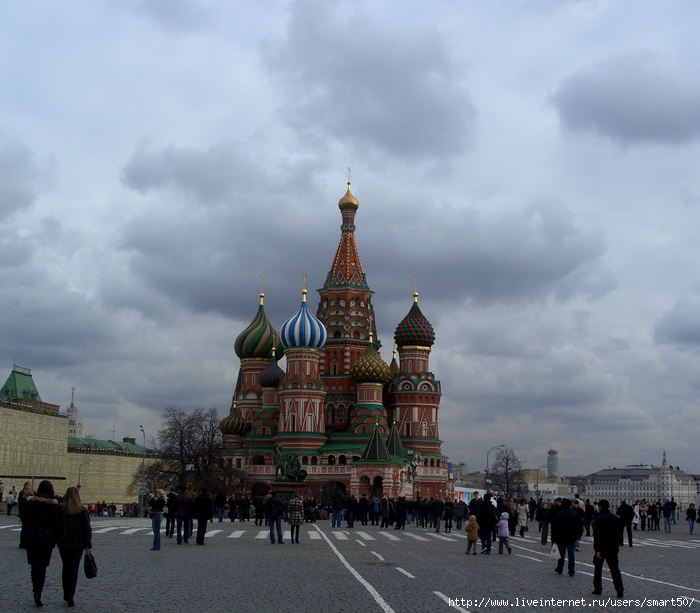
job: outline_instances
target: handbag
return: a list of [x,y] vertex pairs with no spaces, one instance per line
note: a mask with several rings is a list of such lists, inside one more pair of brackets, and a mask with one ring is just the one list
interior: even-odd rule
[[93,554],[92,555],[91,550],[86,548],[84,552],[84,573],[87,579],[96,578],[98,573],[97,566]]
[[554,560],[558,560],[561,558],[560,551],[557,544],[555,543],[554,543],[551,548],[550,553],[550,558]]

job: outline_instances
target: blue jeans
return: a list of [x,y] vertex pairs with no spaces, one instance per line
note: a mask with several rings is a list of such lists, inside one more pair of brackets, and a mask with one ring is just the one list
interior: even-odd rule
[[159,550],[161,546],[161,538],[160,530],[162,521],[163,513],[154,513],[151,518],[152,518],[152,525],[154,538],[153,539],[153,544],[152,549]]
[[270,539],[272,543],[275,543],[275,525],[277,530],[278,542],[283,543],[283,535],[281,527],[282,516],[275,518],[271,518],[268,520],[270,529]]
[[563,572],[565,555],[568,557],[568,574],[573,575],[575,571],[575,550],[576,542],[562,543],[562,542],[557,543],[560,553],[560,558],[557,564],[557,572]]
[[218,508],[217,506],[217,513],[218,521],[219,523],[223,522],[224,514],[224,508]]
[[191,534],[190,529],[190,521],[188,518],[176,517],[176,521],[177,541],[178,544],[182,543],[184,536],[184,541],[187,542]]
[[433,521],[435,526],[435,530],[438,534],[440,531],[441,517],[439,516],[435,517],[434,517]]
[[337,527],[339,528],[341,527],[342,517],[342,510],[333,510],[332,519],[332,526],[333,528]]
[[492,530],[486,530],[482,529],[480,531],[482,551],[488,551],[490,554],[492,542]]

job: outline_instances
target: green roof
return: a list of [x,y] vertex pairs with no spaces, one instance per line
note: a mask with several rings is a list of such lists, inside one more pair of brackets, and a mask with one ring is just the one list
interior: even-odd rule
[[360,461],[391,461],[390,455],[380,433],[380,427],[375,426],[372,432],[372,434],[365,448]]
[[402,445],[399,433],[395,421],[391,427],[389,435],[386,442],[387,449],[390,455],[405,458],[407,454],[406,453]]
[[121,442],[88,438],[68,437],[68,449],[103,451],[111,451],[140,454],[147,453],[153,453],[153,451],[130,441],[134,439],[125,440]]
[[2,388],[0,388],[0,400],[27,399],[42,402],[37,389],[32,378],[30,369],[21,367],[14,365],[11,373]]

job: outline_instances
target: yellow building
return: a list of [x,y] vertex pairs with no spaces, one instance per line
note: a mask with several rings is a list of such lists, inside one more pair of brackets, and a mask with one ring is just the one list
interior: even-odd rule
[[37,484],[44,479],[52,481],[57,492],[64,488],[66,480],[68,421],[67,416],[59,414],[59,406],[43,402],[33,382],[30,370],[15,365],[9,377],[0,391],[0,478],[5,484],[7,490],[14,486],[20,491],[25,481],[32,480]]
[[[11,373],[0,391],[0,478],[8,492],[14,485],[19,492],[26,481],[32,481],[35,487],[44,479],[51,480],[57,495],[63,494],[67,487],[81,485],[81,498],[85,504],[105,501],[119,505],[136,501],[136,496],[127,494],[127,489],[137,471],[152,455],[132,438],[124,438],[122,442],[105,441],[92,438],[69,437],[69,417],[59,412],[60,406],[43,402],[34,383],[30,369],[14,365]],[[71,401],[72,421],[77,420],[77,411]]]

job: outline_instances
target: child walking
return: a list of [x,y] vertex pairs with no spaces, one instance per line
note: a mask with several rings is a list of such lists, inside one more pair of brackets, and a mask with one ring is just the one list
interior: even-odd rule
[[509,554],[513,552],[512,551],[509,545],[509,528],[508,521],[509,515],[506,511],[501,514],[501,518],[496,525],[497,534],[499,541],[499,549],[498,553],[502,555],[504,544]]
[[475,515],[471,515],[466,525],[465,530],[467,534],[467,549],[465,553],[468,555],[473,549],[472,555],[477,555],[476,548],[477,550],[477,544],[479,537],[479,527]]

